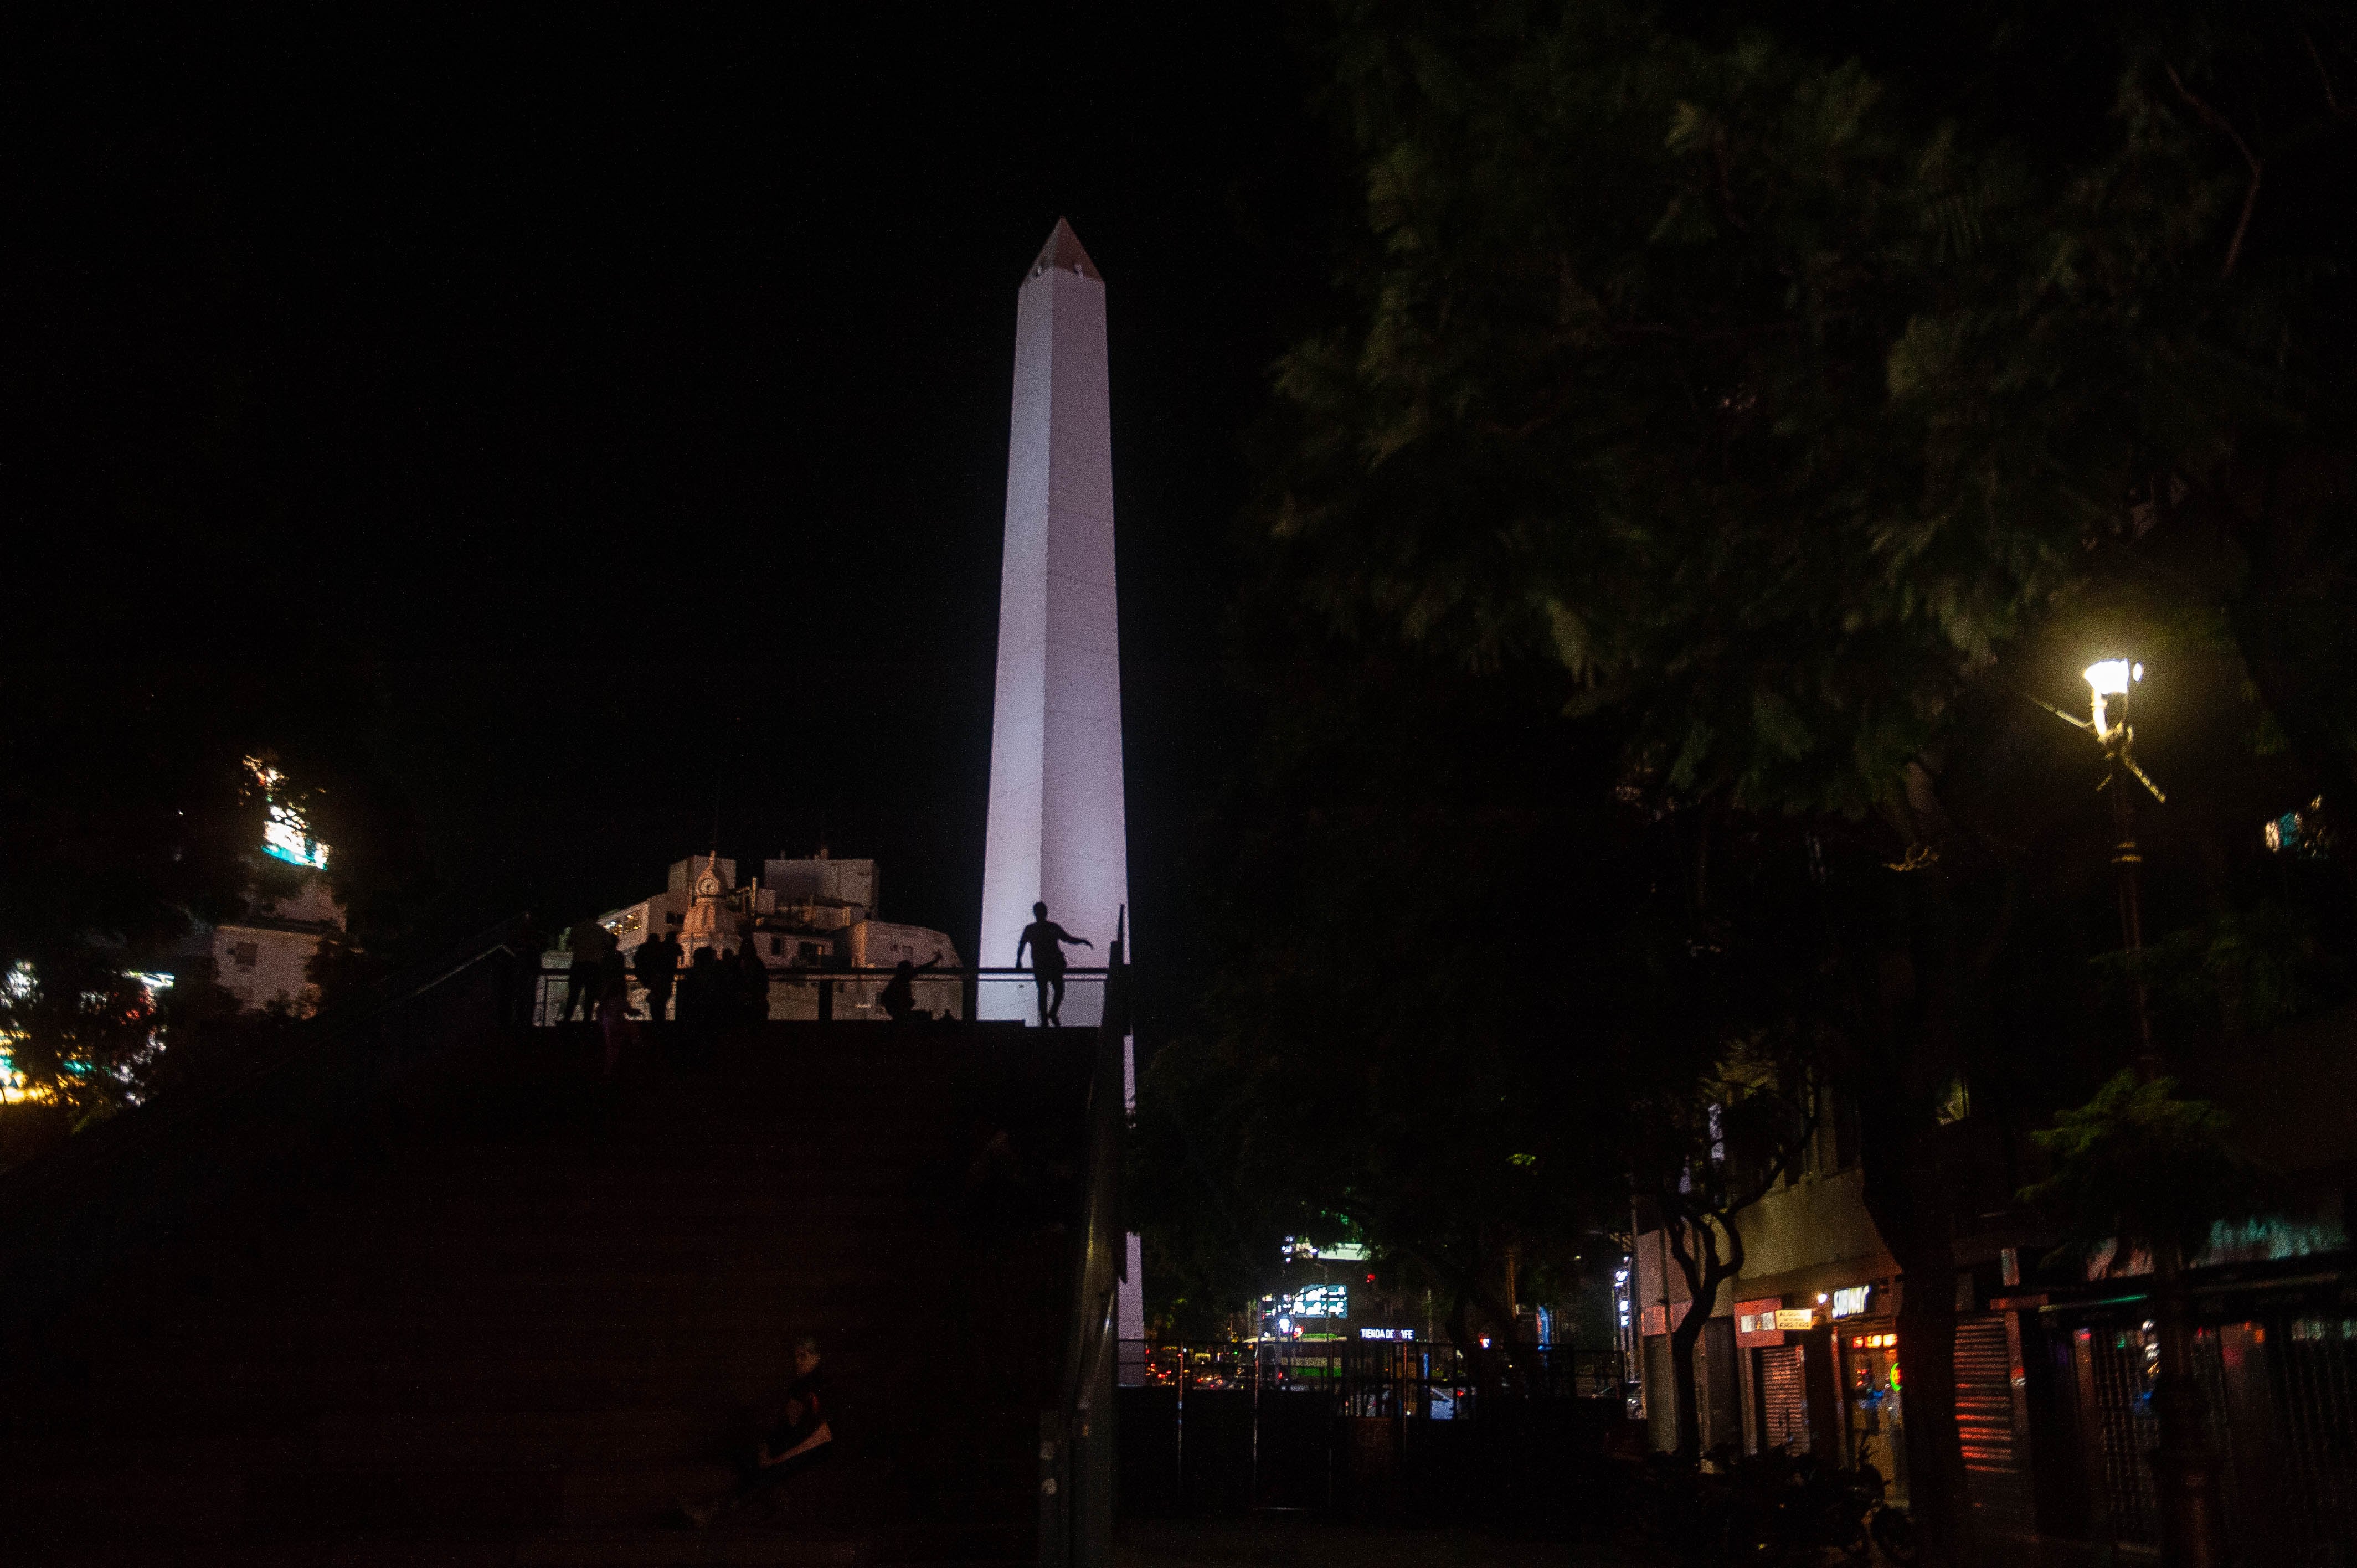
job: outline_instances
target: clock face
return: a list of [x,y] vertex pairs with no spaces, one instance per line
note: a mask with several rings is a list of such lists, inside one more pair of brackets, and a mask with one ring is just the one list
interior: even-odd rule
[[716,895],[720,889],[716,878],[707,875],[700,883],[698,891],[706,896]]

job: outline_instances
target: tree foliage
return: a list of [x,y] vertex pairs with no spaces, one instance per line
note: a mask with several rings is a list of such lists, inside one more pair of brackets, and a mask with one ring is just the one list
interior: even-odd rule
[[[1405,637],[1478,668],[1532,654],[1561,667],[1580,707],[1620,701],[1644,714],[1635,753],[1668,789],[1763,810],[1861,813],[1902,797],[1904,769],[1943,738],[1969,687],[2000,679],[2000,656],[2094,586],[2158,520],[2179,515],[2240,542],[2254,469],[2317,440],[2345,451],[2347,308],[2335,303],[2346,223],[2320,228],[2298,210],[2349,174],[2348,137],[2295,10],[2217,27],[2200,8],[2028,17],[2000,5],[1906,25],[1884,70],[1761,8],[1713,7],[1680,25],[1643,5],[1499,4],[1440,13],[1369,3],[1342,8],[1336,95],[1365,170],[1367,243],[1346,270],[1350,318],[1286,358],[1278,390],[1297,412],[1296,441],[1268,512],[1329,623],[1350,633]],[[2241,221],[2251,182],[2230,108],[2279,171],[2263,220]],[[2308,691],[2344,769],[2356,730],[2348,696]],[[2310,564],[2327,581],[2345,581],[2345,543]],[[2255,580],[2247,546],[2233,571],[2194,595]]]
[[1611,1219],[1613,1183],[1588,1131],[1610,1102],[1614,1026],[1597,1012],[1609,965],[1630,951],[1607,923],[1627,907],[1605,887],[1623,869],[1586,856],[1604,837],[1563,811],[1562,782],[1599,759],[1568,748],[1543,693],[1408,664],[1375,669],[1308,660],[1277,666],[1279,689],[1259,693],[1268,723],[1233,819],[1256,824],[1228,863],[1233,875],[1211,921],[1223,933],[1226,962],[1196,1035],[1160,1052],[1140,1093],[1141,1199],[1159,1233],[1202,1271],[1186,1289],[1246,1298],[1284,1236],[1362,1240],[1437,1293],[1443,1313],[1463,1310],[1493,1326],[1511,1319],[1502,1262],[1511,1250],[1523,1271],[1567,1263],[1583,1227]]
[[2167,1247],[2189,1262],[2203,1251],[2217,1222],[2246,1217],[2264,1200],[2267,1185],[2262,1173],[2229,1142],[2227,1118],[2212,1104],[2179,1096],[2175,1081],[2123,1072],[2111,1079],[2087,1104],[2059,1112],[2051,1128],[2034,1134],[2052,1163],[2051,1175],[2024,1190],[2024,1197],[2048,1210],[2073,1248],[2085,1253],[2109,1242],[2155,1253]]
[[[1943,1421],[1954,1238],[1975,1219],[1943,1112],[1963,1079],[2016,1112],[2075,1101],[2118,1060],[2095,961],[2116,944],[2104,820],[2079,738],[2021,698],[2067,695],[2088,660],[2126,644],[2169,672],[2173,805],[2150,814],[2154,930],[2206,956],[2163,1028],[2198,1038],[2300,1005],[2330,966],[2298,951],[2348,921],[2342,873],[2259,889],[2256,821],[2357,784],[2357,628],[2344,607],[2357,544],[2350,256],[2357,183],[2357,32],[2322,7],[1973,5],[1875,20],[1818,6],[1344,1],[1329,38],[1330,105],[1360,176],[1361,225],[1340,261],[1336,315],[1277,366],[1253,628],[1289,617],[1378,669],[1417,658],[1512,687],[1555,714],[1562,735],[1520,749],[1406,710],[1390,717],[1479,778],[1524,768],[1523,854],[1476,853],[1456,896],[1472,904],[1515,886],[1551,832],[1580,870],[1525,906],[1556,945],[1526,984],[1551,1026],[1415,1004],[1435,984],[1428,923],[1365,913],[1373,865],[1421,865],[1415,837],[1388,828],[1289,846],[1297,890],[1264,907],[1308,928],[1241,954],[1241,971],[1281,990],[1229,996],[1218,1048],[1180,1054],[1213,1144],[1262,1194],[1329,1193],[1349,1157],[1263,1162],[1240,1128],[1280,1126],[1277,1104],[1416,1146],[1351,1097],[1362,1078],[1286,1067],[1304,1053],[1434,1054],[1463,1066],[1465,1158],[1513,1122],[1481,1118],[1491,1079],[1544,1087],[1547,1049],[1577,1063],[1550,1109],[1683,1099],[1742,1040],[1774,1038],[1812,1061],[1857,1111],[1867,1207],[1906,1274],[1940,1283],[1904,1293],[1916,1503],[1935,1540],[1960,1528],[1962,1459]],[[1392,786],[1402,815],[1458,797],[1418,766],[1353,770],[1344,746],[1303,773],[1351,798]],[[1264,735],[1318,734],[1332,697],[1277,684]],[[1461,1232],[1502,1199],[1471,1183],[1447,1194]],[[1597,1141],[1624,1156],[1675,1147],[1668,1133]]]

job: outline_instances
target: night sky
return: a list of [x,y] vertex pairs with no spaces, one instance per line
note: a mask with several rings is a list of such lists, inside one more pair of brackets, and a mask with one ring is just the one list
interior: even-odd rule
[[558,920],[638,897],[712,838],[739,858],[831,848],[881,859],[883,914],[948,929],[970,953],[978,906],[1016,286],[1059,215],[1070,217],[1108,284],[1134,893],[1148,945],[1228,750],[1215,663],[1245,477],[1243,448],[1277,349],[1314,319],[1340,189],[1300,52],[1269,8],[1188,5],[1145,21],[1108,7],[881,13],[822,32],[802,8],[754,18],[563,7],[521,21],[249,15],[195,32],[80,21],[15,51],[5,397],[18,451],[10,618],[25,646],[196,671],[224,687],[294,663],[341,671],[449,889],[436,919],[450,929],[527,908]]

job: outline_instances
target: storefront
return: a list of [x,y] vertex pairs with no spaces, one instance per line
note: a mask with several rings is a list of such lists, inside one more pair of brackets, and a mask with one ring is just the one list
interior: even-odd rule
[[[1746,1412],[1746,1451],[1755,1454],[1780,1448],[1796,1455],[1813,1451],[1808,1394],[1811,1339],[1821,1320],[1814,1309],[1785,1307],[1781,1297],[1769,1297],[1735,1304],[1736,1341],[1742,1362]],[[1827,1353],[1821,1343],[1817,1354],[1821,1360]]]
[[1846,1444],[1843,1463],[1853,1469],[1870,1463],[1890,1485],[1890,1500],[1903,1503],[1907,1495],[1901,1367],[1895,1317],[1860,1316],[1835,1323],[1833,1337],[1837,1356]]
[[1827,1349],[1832,1359],[1840,1448],[1831,1458],[1846,1468],[1871,1464],[1889,1484],[1891,1501],[1906,1499],[1903,1381],[1896,1315],[1896,1292],[1878,1281],[1838,1284],[1820,1294],[1818,1308],[1829,1325]]

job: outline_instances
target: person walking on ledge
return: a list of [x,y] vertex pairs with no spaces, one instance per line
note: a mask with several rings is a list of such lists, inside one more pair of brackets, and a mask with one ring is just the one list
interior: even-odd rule
[[1066,988],[1066,961],[1062,949],[1066,944],[1094,948],[1091,940],[1072,936],[1049,918],[1049,907],[1041,901],[1034,904],[1034,920],[1021,932],[1015,961],[1017,967],[1022,967],[1027,947],[1031,954],[1031,964],[1042,1026],[1060,1026],[1060,1010]]

